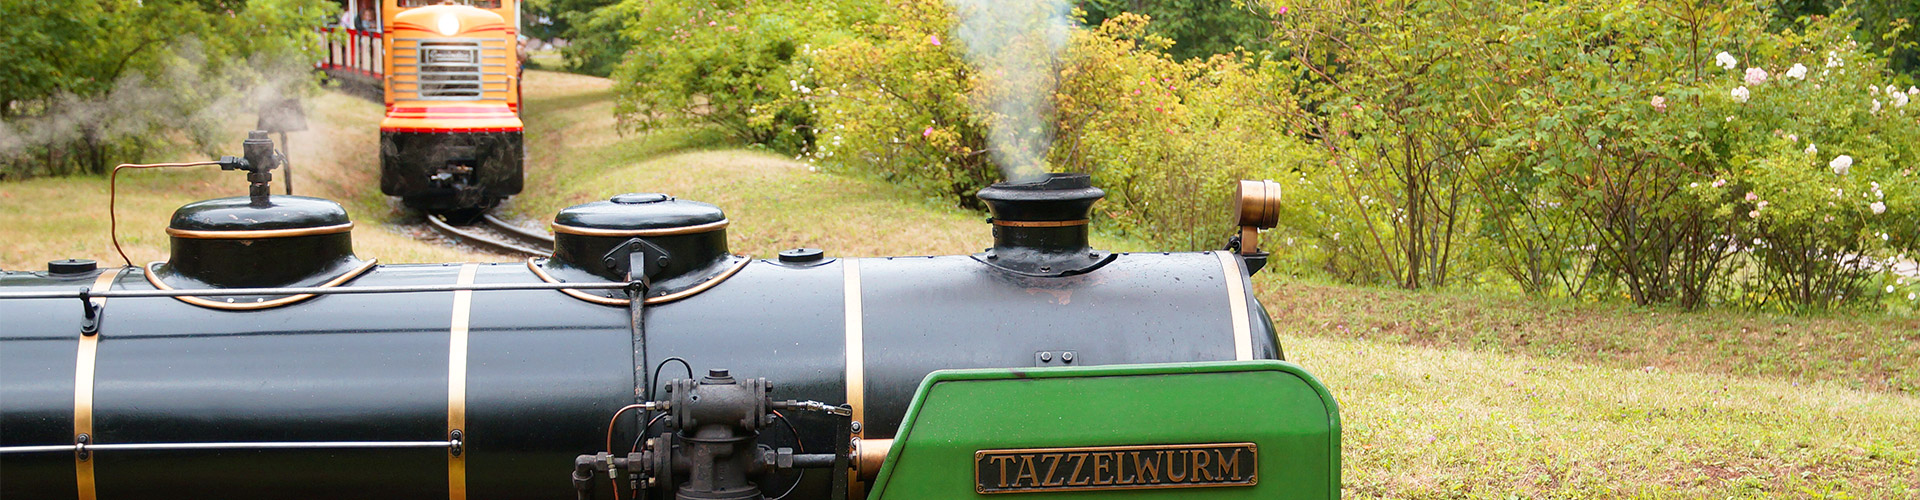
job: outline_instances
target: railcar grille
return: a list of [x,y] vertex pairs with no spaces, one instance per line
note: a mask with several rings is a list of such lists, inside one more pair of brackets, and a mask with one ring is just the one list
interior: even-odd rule
[[397,97],[425,100],[481,100],[487,91],[505,91],[508,62],[508,52],[502,40],[395,38],[393,90]]

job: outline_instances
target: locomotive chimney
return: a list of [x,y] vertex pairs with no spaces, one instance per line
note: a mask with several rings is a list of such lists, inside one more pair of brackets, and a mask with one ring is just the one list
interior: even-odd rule
[[1104,191],[1092,186],[1090,175],[1081,173],[1050,173],[1032,182],[995,184],[980,191],[977,196],[987,204],[992,216],[994,247],[973,257],[982,262],[1016,274],[1047,277],[1068,276],[1092,271],[1114,259],[1111,253],[1092,249],[1088,242],[1088,226],[1091,206],[1104,196]]

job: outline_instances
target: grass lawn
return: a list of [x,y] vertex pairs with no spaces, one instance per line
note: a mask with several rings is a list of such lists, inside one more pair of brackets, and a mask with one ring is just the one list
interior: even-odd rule
[[[1290,357],[1322,377],[1342,404],[1347,498],[1920,498],[1920,320],[1880,316],[1797,317],[1731,312],[1692,313],[1606,304],[1559,303],[1455,293],[1409,292],[1301,282],[1264,274],[1255,279],[1259,295],[1272,312]],[[614,132],[611,91],[605,79],[529,70],[526,83],[529,166],[528,190],[506,207],[518,218],[542,225],[559,208],[624,192],[653,191],[714,203],[727,210],[734,251],[762,256],[801,245],[847,256],[972,253],[991,244],[982,216],[886,183],[813,171],[787,157],[739,148],[711,130],[673,129],[623,136]],[[300,191],[342,200],[360,223],[355,235],[360,254],[392,261],[503,260],[423,243],[388,225],[406,217],[374,189],[373,129],[379,106],[329,94],[316,105],[316,131],[295,136],[294,154]],[[38,268],[47,259],[76,255],[107,259],[102,179],[44,179],[0,186],[0,268]],[[236,175],[190,172],[138,174],[123,185],[123,236],[137,262],[163,257],[164,223],[172,207],[194,199],[245,192]],[[1114,250],[1143,250],[1139,242],[1096,236],[1096,245]]]

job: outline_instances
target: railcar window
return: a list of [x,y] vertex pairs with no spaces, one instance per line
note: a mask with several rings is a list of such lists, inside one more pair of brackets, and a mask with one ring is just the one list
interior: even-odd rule
[[401,8],[410,8],[446,4],[465,5],[485,9],[496,9],[500,8],[502,4],[502,0],[401,0],[399,3]]

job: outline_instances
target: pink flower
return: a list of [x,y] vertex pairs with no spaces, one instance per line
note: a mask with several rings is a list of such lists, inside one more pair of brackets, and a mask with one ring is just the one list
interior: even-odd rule
[[940,46],[941,43],[937,35],[930,35],[929,38],[930,44],[936,46]]
[[1285,15],[1288,11],[1288,7],[1286,6],[1280,6],[1278,9],[1278,14]]
[[1757,194],[1753,192],[1746,193],[1745,199],[1748,201],[1756,201],[1760,199]]
[[923,138],[930,138],[933,132],[932,126],[927,126],[923,132]]
[[1765,82],[1769,76],[1768,72],[1763,69],[1756,67],[1752,67],[1745,70],[1744,81],[1750,85],[1756,85]]
[[1726,181],[1723,179],[1716,178],[1711,185],[1715,188],[1719,188],[1725,186]]
[[1654,96],[1651,100],[1651,106],[1658,111],[1664,112],[1667,108],[1666,99],[1662,96]]

